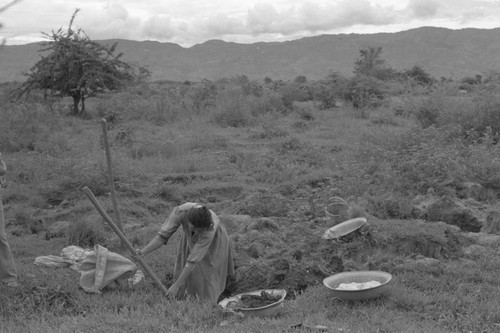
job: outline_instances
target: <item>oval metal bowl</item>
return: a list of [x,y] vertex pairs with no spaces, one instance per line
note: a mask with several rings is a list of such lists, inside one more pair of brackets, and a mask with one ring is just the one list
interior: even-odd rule
[[343,222],[332,227],[326,230],[322,236],[323,239],[336,239],[346,235],[354,231],[367,224],[367,219],[363,217],[357,217],[359,218],[354,218]]
[[268,293],[272,296],[280,296],[279,300],[271,304],[262,307],[254,308],[236,308],[230,309],[242,313],[246,316],[247,315],[251,316],[272,317],[277,315],[282,310],[283,306],[283,302],[286,296],[286,290],[282,289],[263,289],[245,293],[243,293],[224,299],[218,303],[225,309],[229,303],[233,301],[239,301],[243,295],[260,295],[263,290]]
[[[323,284],[330,289],[334,296],[343,300],[364,300],[377,298],[383,295],[388,291],[389,287],[388,283],[392,280],[392,275],[389,273],[381,271],[355,271],[351,272],[344,272],[332,275],[323,280]],[[370,281],[377,281],[381,283],[381,285],[365,289],[355,290],[341,290],[337,289],[340,284],[345,283],[350,283],[354,282],[359,283],[369,282]]]

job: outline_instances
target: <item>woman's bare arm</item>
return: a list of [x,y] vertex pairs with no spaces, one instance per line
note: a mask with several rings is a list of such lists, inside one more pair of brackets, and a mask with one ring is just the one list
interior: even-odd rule
[[143,249],[139,250],[139,254],[144,256],[156,250],[165,244],[164,240],[159,236],[157,236],[151,240]]
[[180,287],[184,284],[191,273],[194,269],[196,264],[195,263],[187,262],[178,278],[172,285],[168,290],[168,294],[172,297],[174,297],[178,296],[178,294]]

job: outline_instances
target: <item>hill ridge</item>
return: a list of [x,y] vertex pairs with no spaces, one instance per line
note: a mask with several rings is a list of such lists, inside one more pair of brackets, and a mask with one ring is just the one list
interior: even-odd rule
[[[244,44],[213,39],[188,47],[169,42],[145,41],[136,41],[121,39],[100,40],[104,43],[118,42],[117,52],[124,52],[123,60],[147,66],[152,71],[152,80],[170,80],[177,81],[227,78],[238,75],[245,75],[252,79],[262,79],[266,77],[288,80],[303,75],[310,79],[319,79],[324,77],[330,72],[338,72],[345,75],[352,75],[354,61],[362,48],[382,46],[383,50],[382,56],[388,65],[396,69],[405,69],[417,65],[421,66],[433,76],[458,79],[467,76],[472,76],[492,70],[500,71],[500,28],[488,29],[467,28],[456,30],[444,28],[427,26],[398,32],[385,32],[366,34],[326,34],[280,42],[259,42]],[[0,82],[23,81],[23,72],[27,72],[40,56],[37,51],[43,42],[21,45],[6,45],[0,52]]]

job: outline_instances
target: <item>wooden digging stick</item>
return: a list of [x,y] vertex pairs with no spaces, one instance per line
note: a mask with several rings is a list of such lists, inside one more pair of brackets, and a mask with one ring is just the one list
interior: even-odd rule
[[134,254],[134,259],[136,259],[144,269],[146,272],[154,281],[165,295],[168,295],[168,291],[166,287],[162,283],[150,267],[144,260],[141,255],[135,255],[136,251],[134,247],[119,228],[115,224],[109,216],[104,210],[90,189],[86,186],[82,189],[100,214],[116,233],[132,254]]
[[[121,218],[120,213],[118,207],[116,196],[114,182],[113,170],[112,166],[110,148],[108,139],[107,128],[107,124],[106,120],[102,117],[101,122],[103,133],[103,138],[106,154],[107,163],[108,167],[108,178],[113,208],[114,213],[116,220],[117,225],[119,229],[123,232],[123,227]],[[122,250],[125,249],[125,245],[122,240]]]

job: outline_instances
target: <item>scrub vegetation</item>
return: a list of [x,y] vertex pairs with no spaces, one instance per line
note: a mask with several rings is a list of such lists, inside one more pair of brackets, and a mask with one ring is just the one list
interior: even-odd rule
[[[67,115],[74,107],[72,98],[44,99],[43,91],[36,91],[14,103],[9,102],[9,93],[19,87],[19,83],[2,84],[0,95],[0,150],[9,167],[9,186],[2,191],[10,243],[18,266],[21,287],[13,290],[0,285],[0,332],[295,332],[297,324],[326,326],[330,332],[497,332],[500,328],[499,241],[489,244],[479,256],[462,250],[473,243],[462,230],[444,223],[426,221],[411,208],[413,198],[431,192],[444,193],[452,181],[494,184],[500,167],[499,74],[490,72],[470,80],[435,79],[418,66],[405,70],[395,70],[383,61],[380,47],[361,51],[352,78],[333,73],[318,81],[309,81],[305,75],[290,81],[267,79],[253,82],[244,76],[198,82],[133,82],[120,91],[86,100],[86,118]],[[66,245],[89,247],[98,244],[120,253],[120,241],[99,216],[81,189],[87,185],[113,217],[107,177],[107,168],[100,119],[107,121],[120,214],[128,237],[138,248],[150,240],[173,207],[186,201],[206,203],[224,222],[233,241],[238,283],[228,285],[227,295],[254,289],[283,288],[288,292],[282,313],[275,318],[242,318],[222,312],[219,307],[188,300],[166,300],[149,278],[131,290],[108,290],[99,295],[86,294],[78,285],[78,274],[71,270],[34,266],[34,259],[41,255],[58,255]],[[372,301],[350,302],[332,298],[320,279],[336,272],[361,269],[382,270],[393,274],[389,295]],[[320,238],[325,230],[341,220],[366,215],[371,230],[363,237],[339,243]],[[147,257],[147,261],[166,285],[171,283],[176,248],[175,234],[168,246]],[[330,197],[343,197],[352,208],[350,214],[333,218],[324,211]],[[480,204],[494,206],[498,201],[496,189]],[[66,222],[68,228],[56,233],[54,225]]]

